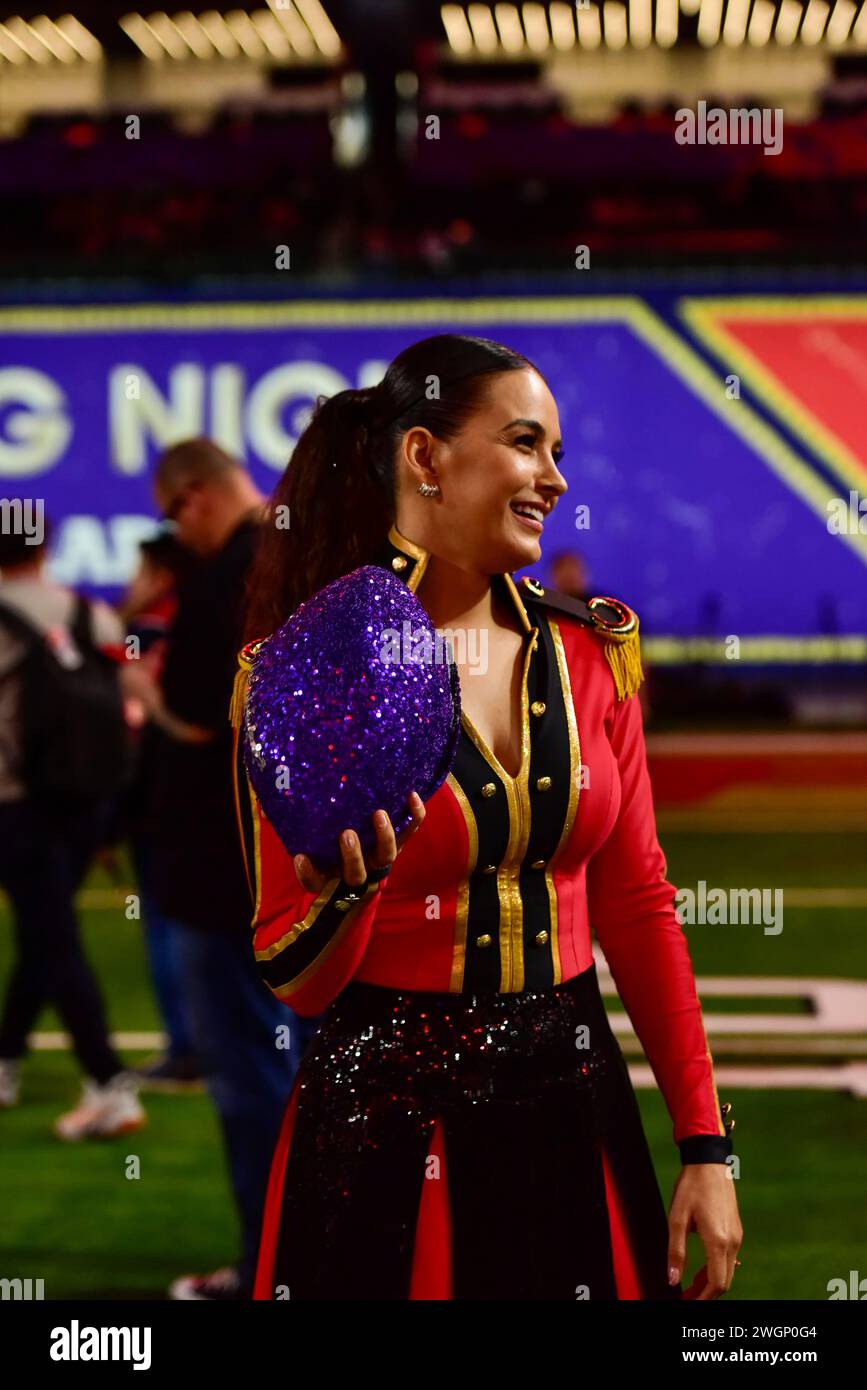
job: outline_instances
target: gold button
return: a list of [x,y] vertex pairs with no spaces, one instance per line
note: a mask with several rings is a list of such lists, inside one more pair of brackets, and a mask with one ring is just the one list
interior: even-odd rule
[[400,573],[406,569],[408,562],[406,558],[402,556],[395,556],[392,561],[392,567],[394,571]]
[[546,865],[546,861],[543,859],[532,862],[531,867],[532,869],[537,870],[544,869]]
[[536,789],[542,792],[549,790],[552,784],[552,779],[548,776],[544,776],[537,779],[536,784]]
[[485,875],[489,875],[497,873],[497,864],[489,864],[485,865],[481,871]]
[[489,947],[492,943],[492,937],[488,934],[483,934],[476,938],[476,943],[478,947],[483,949]]
[[483,797],[488,798],[496,794],[496,783],[490,782],[483,785],[481,789],[481,793]]
[[341,898],[334,903],[335,907],[338,911],[343,912],[347,911],[350,906],[350,902]]
[[549,934],[545,929],[535,935],[535,943],[539,946],[543,946],[547,944],[549,940]]
[[546,704],[542,701],[534,701],[530,707],[531,713],[535,716],[540,716],[544,714],[546,710]]

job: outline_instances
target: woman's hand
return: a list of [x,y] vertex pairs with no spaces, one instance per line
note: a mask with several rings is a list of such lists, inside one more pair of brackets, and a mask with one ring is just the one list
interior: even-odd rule
[[711,1300],[728,1290],[733,1278],[737,1255],[743,1236],[733,1182],[728,1164],[685,1164],[678,1177],[669,1213],[669,1275],[671,1284],[677,1284],[685,1270],[687,1235],[694,1230],[699,1236],[706,1252],[706,1261],[687,1290],[682,1293],[683,1299]]
[[[378,810],[373,817],[376,840],[375,848],[366,864],[362,854],[358,837],[352,830],[345,830],[340,837],[340,848],[342,863],[342,878],[351,887],[361,886],[368,877],[368,870],[377,870],[391,865],[408,837],[417,831],[425,818],[424,804],[418,794],[412,792],[407,803],[412,816],[412,824],[396,837],[390,818],[384,810]],[[318,893],[327,881],[326,876],[316,869],[307,856],[299,854],[293,860],[300,884],[309,892]]]

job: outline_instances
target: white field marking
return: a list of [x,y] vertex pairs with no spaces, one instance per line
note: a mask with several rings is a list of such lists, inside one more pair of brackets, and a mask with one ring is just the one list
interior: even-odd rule
[[[134,1051],[141,1050],[159,1050],[168,1044],[167,1036],[159,1032],[118,1032],[110,1034],[110,1041],[115,1048]],[[69,1049],[71,1039],[63,1032],[55,1032],[46,1031],[31,1034],[27,1042],[34,1051],[61,1051]]]
[[[867,1098],[867,1062],[850,1062],[837,1066],[758,1066],[740,1067],[731,1065],[713,1066],[716,1088],[773,1090],[792,1089],[813,1089],[846,1091],[857,1098]],[[633,1085],[638,1089],[653,1089],[658,1086],[648,1065],[630,1065],[628,1069]]]
[[[743,977],[705,977],[695,980],[699,997],[776,997],[797,999],[808,1004],[809,1013],[792,1015],[735,1013],[727,1014],[704,1012],[704,1022],[708,1036],[733,1035],[799,1035],[807,1038],[841,1034],[867,1034],[867,981],[833,979]],[[598,957],[600,988],[604,996],[616,994],[614,981],[602,958]],[[626,1013],[612,1014],[612,1028],[619,1036],[635,1036]]]
[[867,906],[867,887],[834,889],[822,888],[806,888],[800,889],[782,888],[785,907],[826,907],[843,908]]

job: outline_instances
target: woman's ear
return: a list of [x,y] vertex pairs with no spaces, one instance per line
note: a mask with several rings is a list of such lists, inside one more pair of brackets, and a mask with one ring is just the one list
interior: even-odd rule
[[422,427],[413,427],[404,436],[402,446],[403,459],[410,473],[414,488],[423,483],[434,484],[438,482],[435,459],[436,449],[436,442],[430,432]]

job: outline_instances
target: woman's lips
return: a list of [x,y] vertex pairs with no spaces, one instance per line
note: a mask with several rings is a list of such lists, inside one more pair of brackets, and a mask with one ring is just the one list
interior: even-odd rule
[[[519,512],[514,505],[510,508],[517,521],[527,529],[537,534],[541,533],[543,529],[543,524],[542,520],[533,515],[528,515],[523,512]],[[533,509],[534,511],[539,509]]]

